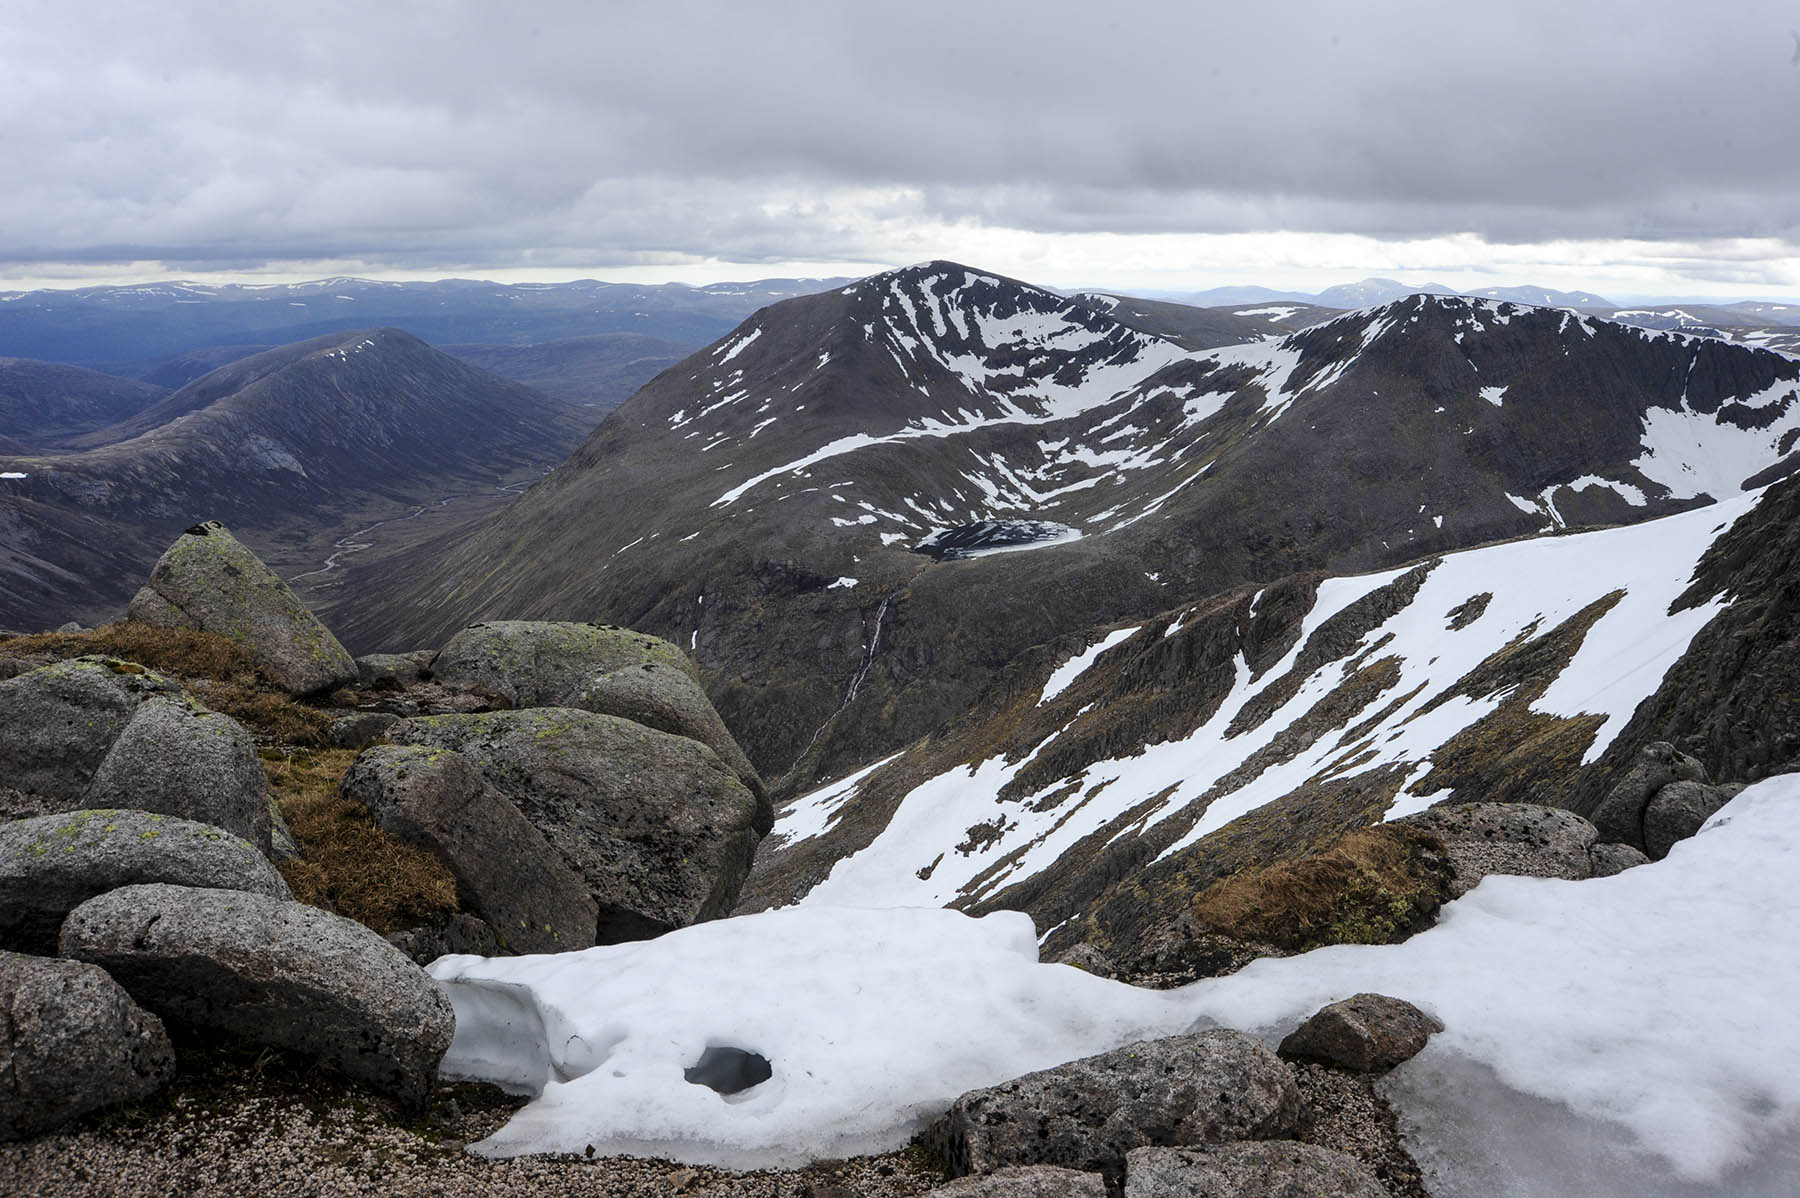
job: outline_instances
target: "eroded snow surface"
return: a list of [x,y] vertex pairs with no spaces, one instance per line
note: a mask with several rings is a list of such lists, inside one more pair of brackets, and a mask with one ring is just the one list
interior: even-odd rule
[[[1398,946],[1327,948],[1164,993],[1142,990],[1036,960],[1035,933],[1027,917],[1009,911],[979,919],[940,909],[789,909],[698,925],[647,942],[517,958],[444,957],[430,967],[456,1004],[456,1037],[443,1066],[447,1076],[491,1080],[538,1096],[475,1151],[498,1157],[533,1152],[643,1153],[743,1168],[898,1147],[963,1091],[1149,1036],[1219,1022],[1276,1040],[1321,1005],[1366,990],[1407,998],[1440,1017],[1447,1029],[1383,1083],[1438,1198],[1578,1194],[1603,1198],[1790,1195],[1800,1160],[1800,1021],[1792,1017],[1799,979],[1800,774],[1749,787],[1662,862],[1587,882],[1492,876],[1444,910],[1438,926]],[[770,1080],[727,1097],[682,1076],[710,1045],[756,1052],[773,1064]]]

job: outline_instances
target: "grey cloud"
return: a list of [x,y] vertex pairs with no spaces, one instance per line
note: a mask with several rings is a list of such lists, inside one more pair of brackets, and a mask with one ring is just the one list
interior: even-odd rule
[[302,9],[180,3],[118,9],[101,21],[84,5],[37,6],[10,15],[0,52],[11,95],[0,122],[11,177],[0,195],[0,258],[14,262],[149,257],[191,262],[346,255],[400,262],[514,260],[527,252],[606,259],[660,253],[808,259],[879,256],[891,222],[962,221],[1044,232],[1338,231],[1399,238],[1468,231],[1504,243],[1566,238],[1800,237],[1800,70],[1791,65],[1792,10],[1779,6],[1505,4],[1474,10],[1431,4],[1287,4],[1237,12],[1186,3],[823,3],[498,6],[468,3],[320,4]]

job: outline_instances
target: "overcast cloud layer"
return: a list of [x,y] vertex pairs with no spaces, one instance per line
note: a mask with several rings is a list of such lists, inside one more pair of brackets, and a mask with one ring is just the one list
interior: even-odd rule
[[585,271],[741,263],[714,274],[744,277],[792,262],[880,266],[944,254],[1059,283],[1143,279],[1321,284],[1374,271],[1524,274],[1543,284],[1800,291],[1800,8],[1790,4],[1241,4],[1020,2],[546,4],[331,2],[282,7],[188,2],[103,6],[11,0],[0,17],[1,279],[240,271],[352,262],[364,271]]

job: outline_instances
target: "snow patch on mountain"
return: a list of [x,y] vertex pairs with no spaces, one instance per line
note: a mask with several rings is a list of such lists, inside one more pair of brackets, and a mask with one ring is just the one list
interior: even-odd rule
[[1672,497],[1682,499],[1708,495],[1717,500],[1738,494],[1743,480],[1782,460],[1794,445],[1792,434],[1800,428],[1800,389],[1791,380],[1778,382],[1762,393],[1736,401],[1744,407],[1758,412],[1780,402],[1785,408],[1762,428],[1746,427],[1683,407],[1677,410],[1652,408],[1644,416],[1643,455],[1631,463],[1645,478],[1666,488]]
[[[1269,719],[1235,737],[1226,734],[1236,716],[1296,662],[1309,637],[1325,620],[1405,571],[1325,580],[1286,658],[1255,678],[1240,653],[1232,689],[1211,718],[1187,737],[1144,746],[1127,756],[1093,762],[1075,776],[999,805],[995,797],[1062,733],[1078,725],[1086,712],[1071,712],[1065,725],[1017,761],[995,756],[932,778],[911,790],[872,844],[842,859],[801,902],[858,905],[941,904],[986,896],[1049,867],[1080,841],[1148,800],[1134,831],[1180,815],[1192,823],[1163,854],[1175,853],[1227,823],[1312,782],[1384,768],[1400,768],[1413,783],[1428,774],[1433,754],[1457,734],[1498,708],[1511,691],[1455,696],[1455,688],[1476,666],[1511,644],[1545,635],[1577,614],[1606,603],[1568,665],[1533,708],[1548,714],[1604,717],[1586,755],[1597,756],[1716,611],[1716,602],[1668,615],[1703,551],[1756,500],[1750,497],[1629,527],[1504,544],[1446,556],[1429,571],[1413,600],[1337,658],[1318,666]],[[1390,657],[1396,680],[1367,701],[1380,718],[1349,736],[1368,713],[1355,713],[1284,760],[1214,792],[1222,780],[1291,729],[1358,667]],[[1483,593],[1490,596],[1480,617],[1453,628],[1447,615]],[[1421,808],[1441,796],[1409,794],[1403,789],[1390,817]],[[1141,630],[1107,649],[1126,654],[1161,640]],[[1046,701],[1066,701],[1077,674],[1046,694]],[[1072,780],[1077,792],[1054,805],[1042,801]]]
[[1106,652],[1134,635],[1141,626],[1135,626],[1116,630],[1107,634],[1102,640],[1076,655],[1055,670],[1046,682],[1039,701],[1039,706],[1053,699],[1059,695]]

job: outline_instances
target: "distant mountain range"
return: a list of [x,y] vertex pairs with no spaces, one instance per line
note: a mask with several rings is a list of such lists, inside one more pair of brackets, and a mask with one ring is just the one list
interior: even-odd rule
[[[435,643],[471,620],[494,616],[608,619],[666,636],[697,653],[716,703],[765,774],[797,787],[844,772],[944,727],[1005,679],[1024,651],[1069,633],[1166,611],[1177,602],[1313,571],[1370,571],[1473,545],[1586,525],[1633,523],[1724,499],[1800,466],[1800,362],[1768,351],[1499,300],[1417,295],[1271,338],[1196,349],[1164,313],[1116,299],[1071,297],[943,261],[772,306],[645,387],[558,469],[501,513],[445,540],[365,564],[337,593],[332,620],[358,646]],[[1013,551],[936,558],[912,550],[965,528],[968,543]]]
[[29,410],[34,418],[0,454],[0,518],[7,530],[8,559],[0,563],[0,626],[37,626],[67,618],[95,619],[116,615],[171,536],[202,518],[222,518],[257,542],[260,534],[302,538],[376,502],[395,510],[432,501],[457,487],[488,487],[513,472],[548,468],[571,450],[594,422],[569,403],[477,369],[396,329],[333,334],[243,358],[170,392],[66,367],[10,363],[0,380],[28,371],[60,381],[60,388],[34,390]]
[[1332,286],[1316,293],[1284,291],[1255,286],[1228,286],[1190,292],[1155,292],[1158,297],[1186,304],[1207,307],[1268,303],[1297,302],[1325,308],[1354,309],[1390,302],[1412,294],[1464,295],[1545,306],[1608,309],[1616,307],[1611,301],[1589,292],[1570,292],[1532,286],[1492,287],[1463,291],[1438,283],[1409,284],[1387,278],[1371,277],[1359,282]]
[[198,375],[170,376],[171,361],[198,354],[200,360],[175,372],[223,365],[230,346],[263,349],[341,331],[397,326],[432,344],[520,345],[613,332],[631,333],[694,347],[712,341],[765,304],[841,284],[846,280],[772,280],[693,287],[677,284],[646,286],[589,281],[509,285],[475,281],[395,282],[339,278],[296,284],[214,286],[177,283],[0,293],[0,353],[100,368],[112,374],[178,385]]

